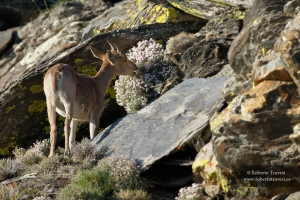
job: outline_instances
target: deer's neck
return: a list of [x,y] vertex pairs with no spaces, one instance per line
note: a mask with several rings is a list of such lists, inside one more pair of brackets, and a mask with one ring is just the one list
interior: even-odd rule
[[106,91],[110,84],[112,79],[114,78],[115,74],[112,67],[105,63],[103,63],[103,64],[98,72],[94,77],[94,78],[104,90],[103,89],[104,94],[102,95],[105,95]]

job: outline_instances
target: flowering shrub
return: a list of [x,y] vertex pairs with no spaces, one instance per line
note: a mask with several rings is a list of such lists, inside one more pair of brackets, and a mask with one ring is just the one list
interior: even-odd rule
[[178,197],[174,198],[177,200],[196,200],[200,199],[201,196],[202,198],[203,193],[203,189],[200,184],[193,183],[190,187],[181,188],[179,191]]
[[36,141],[29,149],[25,151],[25,149],[16,147],[13,151],[14,154],[16,158],[17,159],[21,160],[23,164],[24,164],[27,166],[32,165],[38,163],[42,160],[42,158],[49,154],[50,144],[50,140],[48,139],[47,139],[40,141]]
[[138,42],[137,47],[132,48],[127,55],[129,59],[136,63],[138,67],[137,77],[120,76],[115,85],[116,95],[116,99],[118,104],[125,107],[126,111],[129,113],[135,112],[145,106],[147,102],[150,98],[147,94],[151,87],[152,87],[163,82],[165,77],[169,71],[172,67],[171,62],[165,54],[163,46],[152,39]]
[[[78,172],[75,176],[71,178],[71,184],[62,189],[56,199],[61,200],[59,199],[65,200],[66,199],[70,200],[85,199],[111,199],[108,197],[119,196],[125,195],[124,193],[120,194],[120,190],[134,190],[139,189],[144,185],[141,185],[141,179],[139,176],[139,171],[134,162],[128,157],[115,157],[111,157],[105,158],[99,161],[98,165],[94,168],[89,170],[83,170]],[[145,195],[146,194],[141,194],[140,196]]]
[[122,157],[118,157],[110,156],[112,157],[105,158],[99,161],[98,168],[102,171],[108,172],[111,178],[112,182],[118,190],[123,189],[134,189],[141,188],[142,184],[141,185],[142,181],[139,176],[140,172],[136,165],[136,163],[127,156]]

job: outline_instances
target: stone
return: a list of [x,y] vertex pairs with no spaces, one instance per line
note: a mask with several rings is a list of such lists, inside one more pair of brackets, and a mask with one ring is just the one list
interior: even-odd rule
[[234,40],[231,45],[228,54],[228,58],[230,66],[232,67],[235,73],[241,76],[245,81],[251,76],[252,64],[254,63],[256,55],[258,54],[262,55],[273,48],[280,31],[283,29],[290,17],[284,15],[283,10],[284,5],[289,1],[286,0],[273,2],[265,1],[255,0],[252,7],[248,10],[246,16],[244,20],[244,24],[243,28],[239,34]]
[[300,100],[297,96],[296,86],[293,82],[277,81],[271,81],[265,80],[252,89],[235,98],[221,114],[211,119],[210,126],[213,133],[212,141],[214,149],[214,155],[218,163],[219,177],[222,177],[219,182],[224,191],[232,192],[235,197],[246,198],[240,194],[235,193],[233,188],[245,187],[242,180],[250,175],[245,172],[254,170],[263,171],[290,171],[283,177],[291,180],[287,182],[258,182],[256,186],[269,186],[262,190],[257,188],[253,190],[247,187],[245,188],[250,194],[246,197],[259,198],[266,197],[270,198],[279,193],[288,191],[291,192],[296,191],[300,184],[297,180],[298,172],[299,171],[296,163],[300,161],[299,153],[294,144],[290,141],[289,137],[293,132],[293,128],[299,120],[298,113],[298,108]]
[[113,30],[117,30],[129,28],[133,28],[137,27],[141,25],[150,24],[181,23],[199,23],[204,25],[206,21],[185,13],[179,12],[179,10],[161,3],[154,3],[150,1],[146,0],[133,0],[129,1],[126,1],[122,4],[116,7],[112,7],[104,13],[98,17],[92,20],[89,25],[84,31],[82,38],[84,40],[98,34],[105,33]]
[[293,80],[288,72],[285,67],[285,65],[280,57],[279,56],[269,62],[265,65],[258,67],[254,67],[253,72],[252,71],[253,75],[252,80],[254,83],[254,85],[257,85],[265,80],[270,80],[287,81],[292,82]]
[[298,0],[292,0],[285,4],[284,9],[284,14],[288,16],[294,17],[299,11],[300,7],[299,8],[300,4],[300,1]]
[[277,40],[275,44],[274,49],[275,51],[280,53],[284,64],[285,69],[286,69],[299,89],[300,87],[300,72],[299,74],[300,69],[298,65],[299,65],[300,61],[299,59],[300,47],[300,33],[299,24],[300,14],[298,13],[293,20],[292,20],[286,25],[285,29],[281,31],[280,37]]
[[[202,133],[215,109],[215,106],[219,104],[222,99],[221,94],[221,88],[227,79],[226,77],[213,79],[189,79],[185,81],[169,91],[152,103],[136,113],[128,115],[118,120],[95,137],[92,141],[97,150],[104,149],[107,155],[128,155],[138,163],[142,171],[146,170],[153,164],[164,157],[179,149],[196,136]],[[210,88],[214,88],[213,92]]]
[[248,8],[252,5],[253,1],[253,0],[240,1],[228,0],[223,0],[219,1],[215,0],[211,1],[205,0],[193,0],[189,1],[171,0],[167,0],[171,5],[175,7],[184,11],[185,12],[203,19],[211,20],[215,19],[216,16],[225,11],[231,9],[231,7],[234,7],[237,12],[240,12]]
[[202,78],[206,78],[212,76],[216,74],[221,70],[223,66],[227,64],[227,60],[226,58],[228,50],[230,46],[230,41],[218,39],[211,38],[207,40],[203,40],[191,47],[182,55],[180,63],[180,70],[185,73],[184,79],[193,78],[193,77]]
[[289,195],[290,194],[283,193],[278,195],[277,195],[272,198],[271,200],[285,200]]
[[[7,193],[15,191],[17,193],[16,191],[22,191],[30,187],[32,187],[36,188],[37,192],[36,194],[42,196],[48,196],[58,192],[60,189],[70,184],[70,178],[65,176],[56,175],[48,176],[39,175],[36,173],[30,173],[32,174],[27,174],[18,178],[15,178],[3,181],[0,183],[1,189]],[[26,198],[26,194],[20,194],[21,198],[27,199],[28,197]]]
[[3,53],[3,52],[13,41],[14,40],[18,29],[14,28],[15,29],[11,29],[4,31],[0,32],[0,54]]
[[300,197],[300,191],[296,192],[292,194],[291,194],[284,200],[298,200]]

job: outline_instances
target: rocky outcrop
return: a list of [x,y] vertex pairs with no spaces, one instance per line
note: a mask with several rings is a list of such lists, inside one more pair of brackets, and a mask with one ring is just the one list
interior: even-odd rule
[[[160,159],[182,148],[197,135],[201,135],[207,124],[212,114],[218,107],[222,100],[221,90],[227,79],[226,77],[211,79],[188,79],[176,87],[169,91],[152,103],[136,113],[127,116],[118,120],[93,139],[92,142],[96,146],[96,150],[106,149],[108,155],[112,154],[117,155],[128,155],[139,163],[140,168],[144,171]],[[214,88],[214,91],[210,91],[210,88]],[[202,140],[201,144],[205,144]]]
[[[219,114],[212,118],[210,122],[210,129],[213,134],[212,140],[199,153],[193,165],[193,170],[196,178],[203,182],[205,189],[210,187],[221,188],[227,196],[244,199],[263,199],[267,198],[282,199],[294,198],[292,193],[299,190],[300,183],[298,179],[300,169],[298,163],[300,158],[299,149],[299,106],[300,100],[298,96],[299,83],[298,72],[298,51],[299,47],[298,36],[298,28],[299,20],[297,15],[292,21],[288,22],[286,12],[291,2],[285,5],[281,2],[270,4],[267,11],[262,6],[261,11],[253,9],[263,2],[255,2],[244,22],[254,20],[252,26],[249,22],[232,44],[229,54],[230,65],[236,73],[246,81],[240,91],[230,103],[228,107]],[[254,37],[254,30],[266,23],[268,18],[268,25]],[[261,33],[269,29],[273,30],[267,41]],[[250,15],[256,12],[261,13],[255,17]],[[279,14],[286,16],[279,19]],[[215,196],[220,195],[220,190]],[[207,149],[213,149],[208,153]],[[273,12],[267,15],[269,11]]]
[[219,1],[215,0],[193,0],[189,1],[171,0],[167,0],[171,5],[175,7],[184,11],[185,12],[195,16],[209,20],[215,19],[216,16],[225,11],[225,12],[229,10],[233,7],[235,8],[235,12],[240,13],[238,12],[243,12],[243,11],[251,6],[253,2],[253,0],[240,1],[228,0],[223,0]]
[[[189,48],[182,52],[168,52],[174,63],[179,65],[171,70],[161,88],[162,93],[168,89],[173,87],[182,81],[192,77],[203,78],[212,77],[220,72],[224,66],[228,64],[227,54],[231,44],[234,39],[239,33],[243,26],[242,15],[235,15],[232,10],[216,16],[215,18],[207,22],[205,26],[198,32],[194,35],[197,39],[195,43]],[[187,40],[182,35],[180,40]]]
[[129,1],[126,1],[122,4],[111,8],[107,10],[101,15],[92,20],[89,25],[85,30],[82,37],[83,40],[95,35],[108,32],[112,30],[117,30],[129,28],[133,28],[137,27],[141,25],[158,24],[172,23],[176,24],[181,23],[192,23],[205,24],[206,20],[202,20],[198,18],[188,14],[183,13],[176,9],[166,4],[160,3],[154,3],[150,1],[146,0],[133,0]]
[[273,48],[279,33],[283,29],[290,17],[284,13],[284,6],[289,0],[272,2],[267,1],[263,1],[255,0],[253,5],[247,13],[244,21],[244,25],[242,30],[240,34],[235,38],[232,44],[228,53],[229,64],[233,69],[235,73],[241,76],[244,80],[248,80],[251,76],[252,65],[257,55],[262,55]]

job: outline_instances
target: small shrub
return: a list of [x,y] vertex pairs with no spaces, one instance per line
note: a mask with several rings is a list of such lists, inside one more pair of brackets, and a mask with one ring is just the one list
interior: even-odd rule
[[20,175],[24,170],[24,166],[20,159],[16,159],[8,158],[5,160],[1,160],[0,165],[0,182]]
[[119,76],[119,79],[115,81],[116,99],[118,104],[125,107],[126,111],[129,113],[135,112],[143,107],[151,98],[148,94],[149,90],[154,86],[163,82],[167,74],[172,67],[171,62],[165,54],[163,46],[152,39],[138,42],[137,47],[132,48],[127,55],[129,59],[137,64],[138,68],[137,78],[133,77],[123,76]]
[[90,143],[89,139],[85,138],[84,138],[72,148],[71,153],[72,159],[75,161],[81,161],[81,162],[86,159],[90,159],[92,162],[92,160],[96,160],[97,156],[97,152],[95,150],[94,146]]
[[177,200],[197,200],[203,197],[203,189],[201,185],[199,184],[194,183],[189,187],[181,188],[179,191],[178,197],[174,198]]
[[139,175],[140,175],[140,171],[137,167],[135,162],[127,156],[121,157],[110,156],[99,161],[97,168],[98,168],[103,171],[106,171],[110,176],[114,185],[116,190],[125,189],[137,189],[142,187],[143,186],[143,182]]
[[[34,172],[44,174],[53,174],[51,173],[60,174],[75,174],[79,170],[90,169],[97,164],[97,158],[98,154],[95,149],[91,144],[88,139],[84,138],[81,142],[77,143],[72,149],[71,158],[63,155],[64,150],[62,148],[58,148],[57,153],[53,156],[49,158],[44,156],[40,161],[27,166],[25,173],[32,173]],[[34,153],[30,155],[35,155]],[[23,160],[24,162],[24,157]]]
[[13,151],[13,153],[17,159],[21,160],[22,163],[27,166],[33,165],[39,163],[42,159],[44,157],[49,154],[50,150],[50,143],[49,139],[44,139],[46,140],[38,141],[37,141],[27,151],[25,149],[16,147]]
[[167,41],[166,48],[166,54],[183,54],[189,47],[193,46],[193,45],[197,40],[196,36],[194,34],[190,34],[185,32],[181,32],[181,33],[175,36],[176,37],[172,37]]
[[62,189],[56,199],[60,199],[64,200],[66,199],[70,200],[85,199],[102,199],[107,196],[112,196],[113,192],[113,187],[114,187],[112,183],[108,173],[104,171],[102,171],[98,169],[92,169],[94,170],[79,171],[71,180],[71,184]]
[[116,199],[129,200],[151,200],[151,196],[145,191],[141,189],[137,189],[135,190],[122,190],[116,194]]
[[106,199],[115,197],[120,190],[133,190],[138,189],[142,187],[141,180],[139,176],[139,171],[132,160],[127,157],[108,157],[110,158],[105,158],[99,161],[98,165],[94,168],[89,170],[79,171],[71,180],[71,184],[62,189],[57,198],[58,199],[102,199]]

